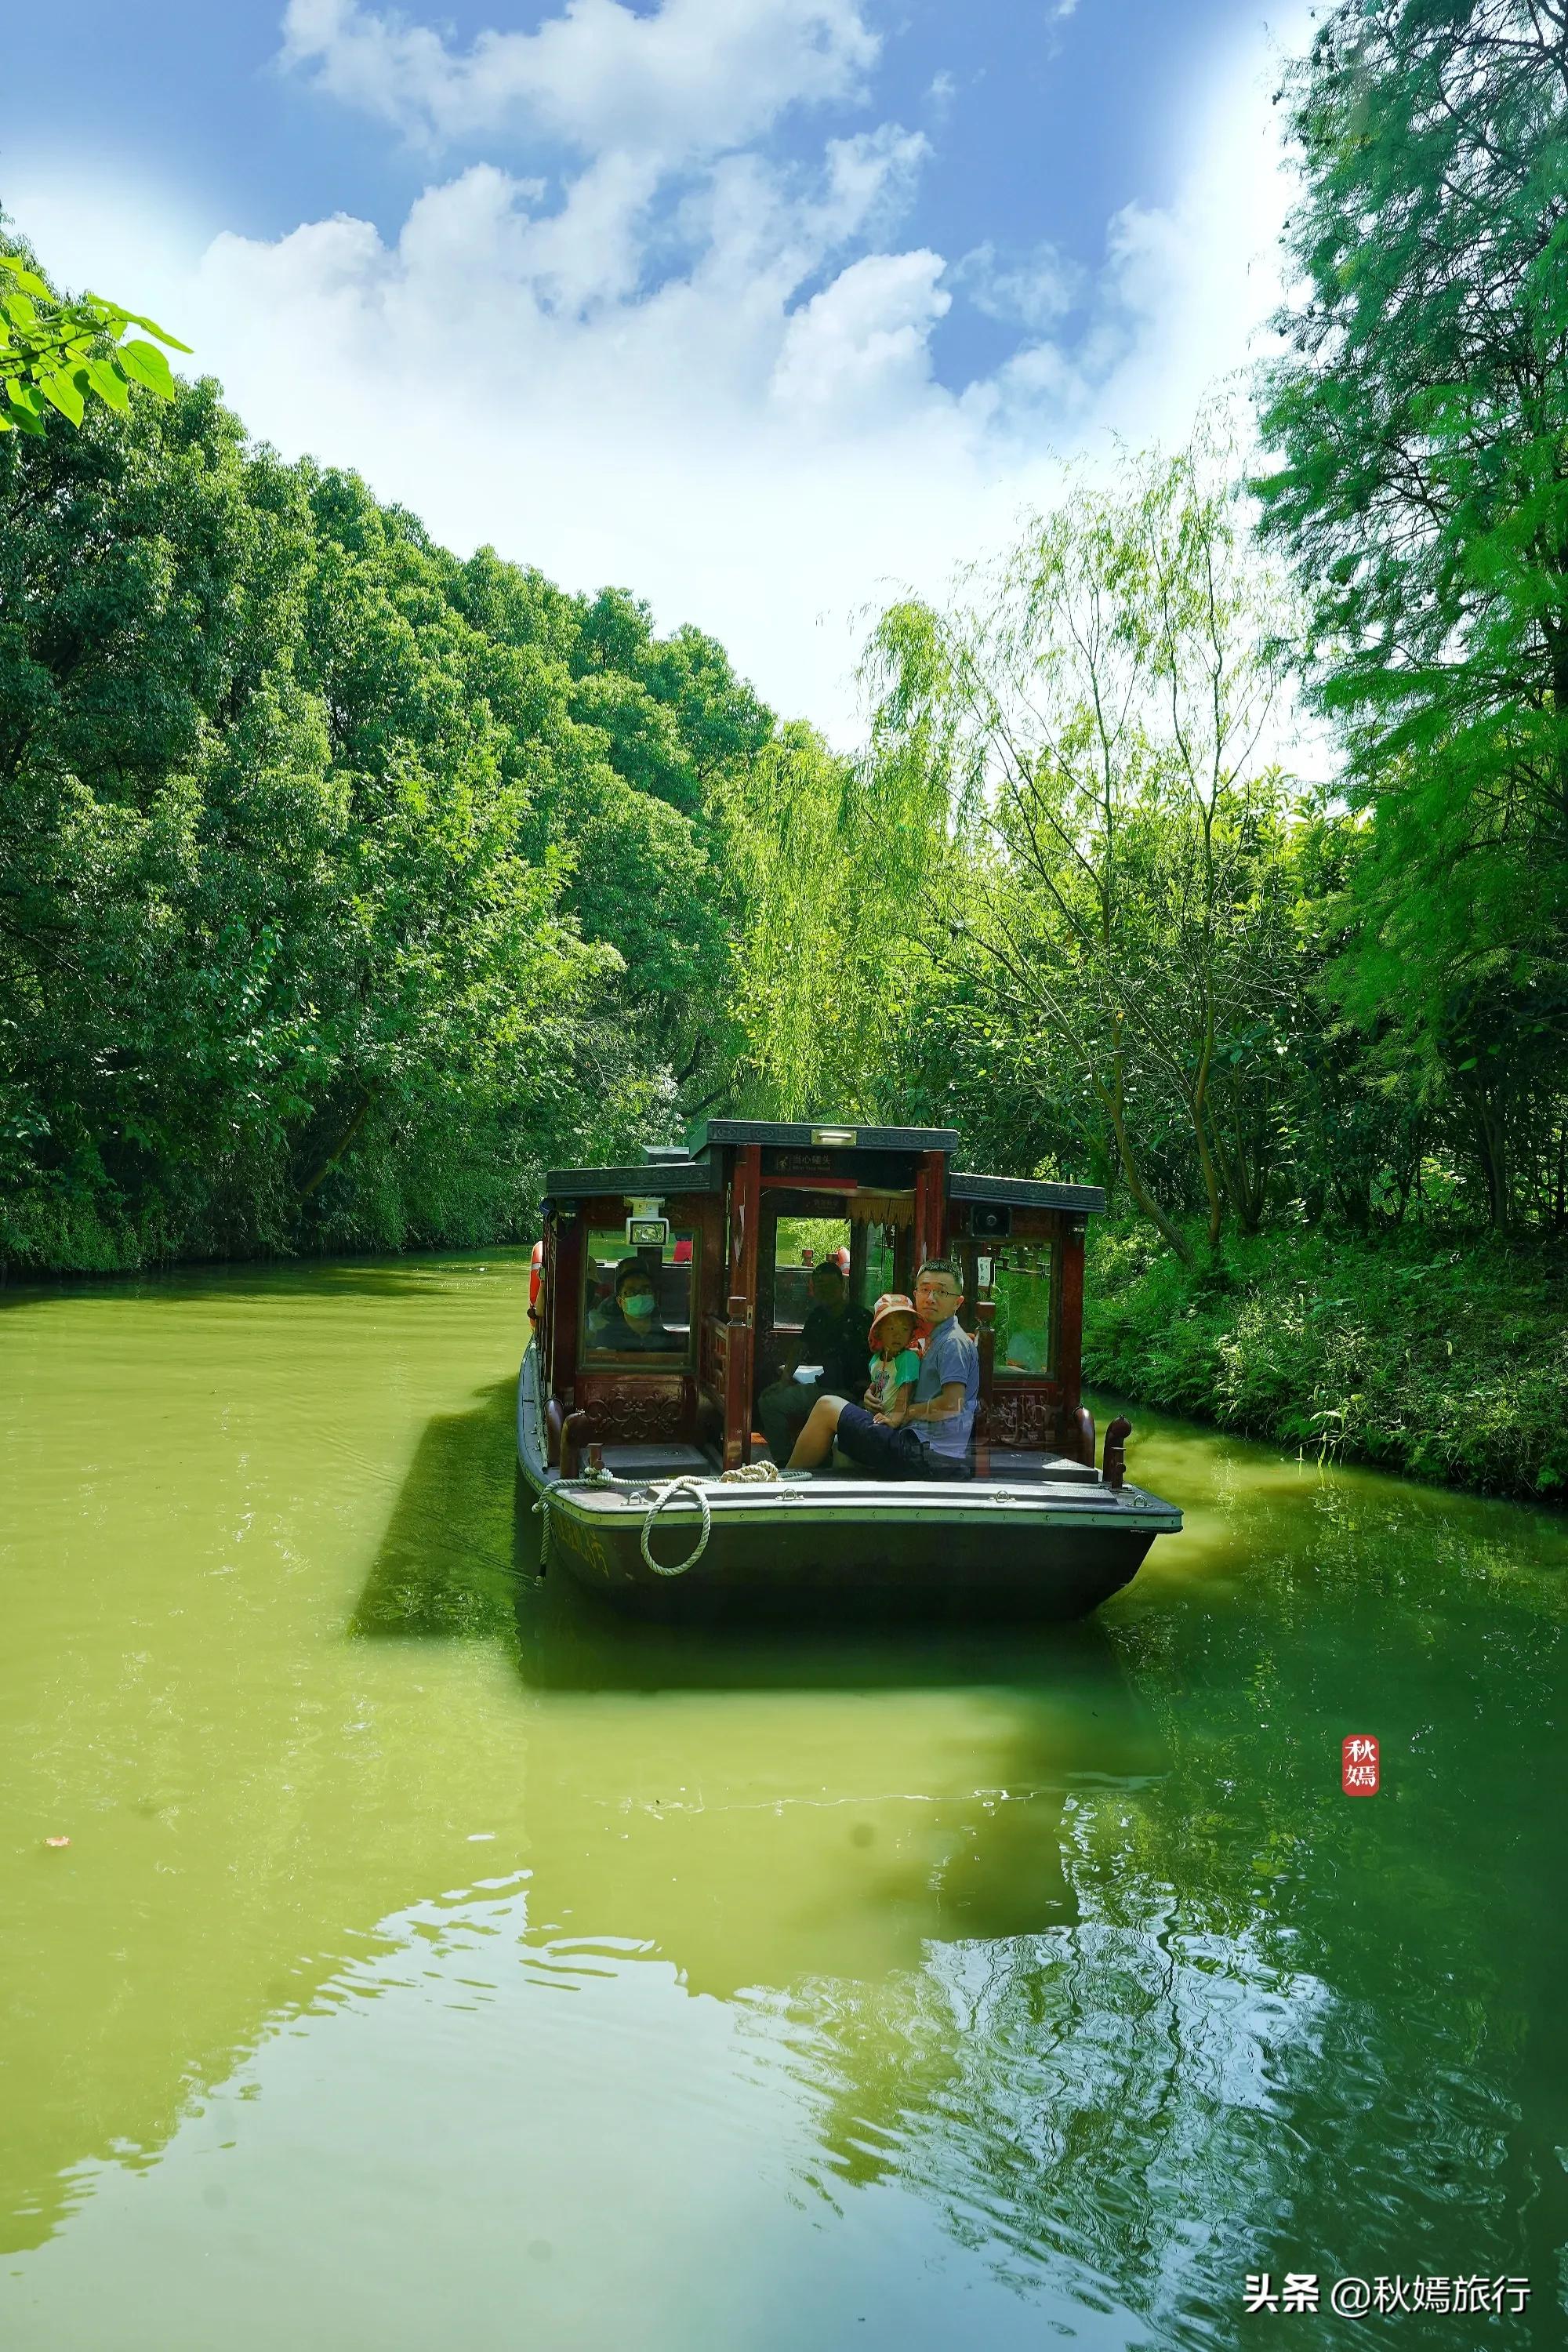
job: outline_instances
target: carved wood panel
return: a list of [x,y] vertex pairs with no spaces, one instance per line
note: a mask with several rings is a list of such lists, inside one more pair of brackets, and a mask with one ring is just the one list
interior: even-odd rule
[[672,1442],[688,1434],[690,1420],[687,1381],[680,1376],[591,1374],[579,1376],[576,1393],[578,1406],[589,1414],[595,1437],[603,1442]]
[[1052,1390],[997,1384],[989,1409],[987,1433],[992,1446],[1053,1449],[1057,1446],[1061,1407],[1058,1394]]

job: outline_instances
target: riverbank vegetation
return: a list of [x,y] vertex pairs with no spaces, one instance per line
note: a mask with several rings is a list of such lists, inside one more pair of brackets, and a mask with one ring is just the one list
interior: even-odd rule
[[210,382],[0,436],[0,1263],[12,1268],[118,1268],[174,1257],[526,1238],[550,1160],[624,1154],[717,1111],[933,1120],[960,1128],[973,1165],[1103,1181],[1115,1214],[1089,1346],[1096,1376],[1131,1393],[1467,1482],[1535,1490],[1563,1477],[1562,1242],[1568,1217],[1568,105],[1551,21],[1510,0],[1453,10],[1363,0],[1330,15],[1282,92],[1302,169],[1279,345],[1250,415],[1216,404],[1183,450],[1099,458],[942,602],[898,598],[868,635],[865,748],[851,759],[769,711],[699,629],[658,633],[630,590],[573,595],[488,549],[459,560],[354,478],[252,445]]
[[1568,1247],[1542,1239],[1480,1237],[1464,1226],[1449,1234],[1422,1226],[1380,1235],[1277,1229],[1231,1239],[1186,1265],[1141,1223],[1117,1223],[1093,1233],[1084,1338],[1085,1377],[1113,1392],[1272,1439],[1317,1459],[1359,1461],[1448,1484],[1551,1501],[1568,1497]]

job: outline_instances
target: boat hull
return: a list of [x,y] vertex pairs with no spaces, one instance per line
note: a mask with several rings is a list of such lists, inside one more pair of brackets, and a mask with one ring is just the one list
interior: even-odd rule
[[[1141,1489],[1040,1481],[1016,1486],[994,1478],[968,1485],[819,1478],[803,1484],[705,1486],[710,1525],[700,1555],[680,1573],[661,1573],[647,1565],[642,1542],[656,1491],[647,1479],[604,1486],[562,1481],[541,1456],[530,1359],[526,1357],[519,1393],[519,1457],[521,1473],[547,1514],[545,1560],[615,1607],[669,1618],[735,1613],[853,1620],[1026,1618],[1065,1620],[1085,1616],[1133,1578],[1157,1534],[1180,1530],[1181,1513]],[[674,1569],[696,1549],[703,1528],[696,1499],[680,1496],[660,1509],[647,1538],[656,1561]]]

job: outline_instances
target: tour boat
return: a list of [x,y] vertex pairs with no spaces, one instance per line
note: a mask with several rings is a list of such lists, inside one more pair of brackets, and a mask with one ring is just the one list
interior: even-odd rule
[[[556,1170],[548,1175],[518,1399],[518,1458],[542,1519],[542,1560],[617,1604],[680,1616],[732,1605],[813,1616],[1082,1616],[1133,1577],[1156,1535],[1181,1530],[1181,1511],[1124,1479],[1125,1422],[1112,1422],[1097,1466],[1093,1422],[1079,1395],[1086,1219],[1106,1206],[1099,1187],[964,1173],[952,1165],[960,1140],[954,1129],[709,1120],[689,1148],[647,1147],[640,1165]],[[826,1255],[838,1259],[861,1320],[880,1293],[911,1293],[920,1265],[942,1258],[955,1267],[978,1353],[979,1391],[968,1480],[880,1478],[841,1460],[805,1474],[768,1459],[756,1406],[800,1340],[814,1269]],[[620,1311],[623,1292],[655,1302],[646,1328]]]

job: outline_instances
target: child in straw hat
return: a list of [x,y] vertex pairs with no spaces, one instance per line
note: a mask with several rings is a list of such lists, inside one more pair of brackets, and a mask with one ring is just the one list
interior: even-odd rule
[[[912,1300],[902,1294],[887,1293],[877,1300],[868,1333],[872,1351],[864,1404],[878,1423],[893,1429],[902,1425],[919,1378],[920,1359],[912,1345],[918,1320]],[[787,1465],[791,1470],[816,1468],[828,1460],[845,1398],[828,1396],[818,1399],[801,1432]]]

